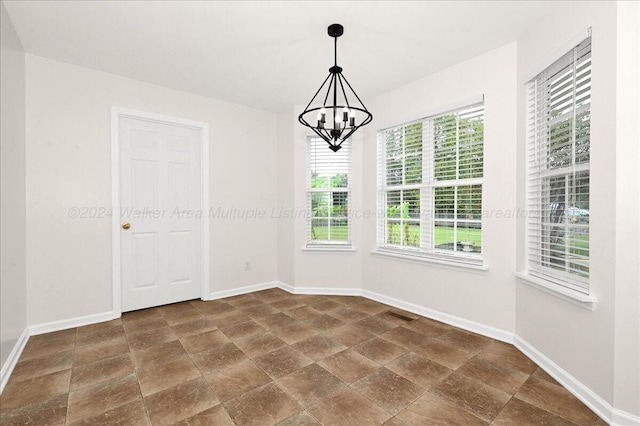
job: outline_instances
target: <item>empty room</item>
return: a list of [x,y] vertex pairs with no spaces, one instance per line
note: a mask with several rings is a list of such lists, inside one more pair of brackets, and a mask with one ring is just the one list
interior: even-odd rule
[[640,425],[640,1],[15,1],[1,0],[0,423],[4,425],[283,425],[413,426],[444,425]]

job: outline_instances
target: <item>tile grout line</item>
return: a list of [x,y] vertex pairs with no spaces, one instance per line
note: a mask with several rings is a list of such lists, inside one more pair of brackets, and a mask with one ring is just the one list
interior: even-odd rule
[[[533,374],[532,372],[518,387],[510,396],[506,403],[490,421],[488,424],[492,425],[495,420],[505,409],[509,404],[519,390]],[[486,348],[481,351],[468,360],[464,365],[468,362],[474,359],[484,352]],[[486,383],[486,385],[492,388],[497,390],[501,390],[490,385],[490,384]],[[472,377],[464,376],[470,379],[474,380],[476,379],[470,378]],[[454,372],[460,368],[463,366],[459,366]],[[489,360],[491,364],[495,364]],[[504,367],[507,368],[509,367]]]
[[124,330],[125,339],[129,348],[129,352],[128,353],[130,357],[133,368],[134,373],[133,373],[136,379],[138,385],[138,389],[144,410],[145,411],[146,419],[150,425],[152,424],[151,419],[145,398],[142,392],[138,375],[138,372],[135,364],[133,360],[133,349],[130,344],[129,339],[129,335],[127,332],[123,322],[122,321],[123,332]]
[[[227,414],[227,415],[235,425],[235,421],[231,417],[224,404],[219,398],[215,390],[209,382],[205,379],[205,374],[194,360],[192,355],[196,355],[188,351],[184,346],[179,336],[178,335],[178,340],[188,356],[191,361],[198,370],[202,379],[203,379],[209,388],[213,393],[218,401],[218,403]],[[225,335],[226,338],[230,340],[230,343],[233,343],[235,347],[239,350],[258,368],[263,371],[249,356],[230,339]],[[217,330],[224,335],[224,332],[216,325],[214,330]],[[207,318],[210,316],[198,309],[199,313],[200,312]],[[234,306],[234,311],[239,309]],[[213,370],[218,371],[224,370],[224,368],[219,370]],[[203,411],[206,411],[212,407],[211,407]],[[208,331],[213,331],[212,329]],[[207,351],[202,351],[203,353]],[[268,384],[262,386],[266,386]],[[234,325],[236,324],[231,324]],[[240,396],[243,394],[239,395]]]
[[67,403],[65,411],[65,415],[64,424],[67,425],[68,423],[68,417],[71,399],[71,388],[70,388],[73,375],[74,366],[75,360],[75,356],[77,345],[78,326],[75,328],[74,339],[73,354],[69,378],[69,386],[67,396]]

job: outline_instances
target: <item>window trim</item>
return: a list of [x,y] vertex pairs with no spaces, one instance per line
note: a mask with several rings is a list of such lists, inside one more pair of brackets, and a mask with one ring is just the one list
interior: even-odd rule
[[552,53],[539,62],[528,71],[525,75],[524,81],[530,81],[535,79],[538,75],[549,67],[549,64],[553,64],[576,46],[578,45],[587,38],[592,36],[592,27],[585,27],[561,45]]
[[[378,170],[377,195],[378,209],[376,249],[370,253],[379,256],[440,265],[456,268],[486,271],[490,268],[484,264],[483,245],[480,253],[472,253],[460,251],[439,250],[434,246],[435,226],[436,221],[434,204],[435,200],[434,189],[438,187],[455,187],[481,185],[484,196],[484,173],[482,178],[455,179],[444,181],[436,181],[432,175],[434,169],[433,140],[427,133],[433,130],[433,120],[438,117],[479,106],[483,106],[483,124],[485,115],[484,108],[484,96],[475,97],[466,103],[457,103],[454,107],[442,110],[426,117],[383,129],[378,131]],[[384,140],[384,134],[388,131],[395,129],[403,128],[419,122],[423,123],[422,136],[422,179],[420,183],[416,183],[395,185],[389,188],[386,183],[386,144]],[[388,191],[402,191],[408,189],[419,189],[421,193],[421,217],[410,220],[418,223],[421,230],[420,247],[405,246],[383,243],[388,220],[386,199]],[[456,165],[459,160],[458,150],[459,138],[456,139]],[[450,221],[455,224],[467,221],[455,218]],[[428,240],[431,247],[427,248],[423,244]],[[482,218],[469,221],[482,223]],[[423,228],[430,228],[430,232],[423,232]],[[423,215],[426,210],[428,216]]]
[[514,272],[514,274],[522,283],[572,303],[583,308],[594,311],[598,300],[596,297],[591,294],[588,295],[577,291],[552,281],[533,275],[528,272]]
[[[342,145],[348,149],[348,154],[347,163],[348,167],[347,174],[347,187],[333,188],[311,188],[311,151],[312,141],[317,140],[322,141],[322,139],[315,135],[306,135],[306,169],[305,192],[307,211],[306,230],[306,244],[300,249],[304,252],[331,253],[347,253],[354,252],[355,248],[353,245],[351,209],[352,195],[352,153],[351,138],[344,141]],[[327,192],[330,194],[342,192],[347,193],[347,203],[349,210],[347,216],[347,240],[338,240],[316,241],[311,240],[311,233],[313,217],[311,210],[311,202],[310,195],[315,192]],[[332,216],[328,216],[329,221]]]
[[306,245],[301,248],[302,252],[324,253],[339,254],[352,254],[356,252],[356,248],[351,244],[344,243],[346,244],[316,244]]
[[460,256],[453,256],[448,254],[440,256],[436,254],[428,254],[416,251],[412,253],[405,250],[399,250],[383,247],[378,247],[371,251],[371,255],[407,261],[444,267],[450,269],[485,272],[491,268],[482,262],[478,262],[476,258],[471,259]]
[[[538,166],[538,152],[549,148],[551,142],[541,143],[539,135],[538,100],[540,96],[539,77],[551,70],[561,69],[570,65],[562,65],[563,59],[589,40],[589,52],[591,52],[591,33],[589,28],[586,35],[577,40],[572,40],[572,45],[537,74],[525,83],[528,103],[526,113],[527,128],[526,141],[526,152],[527,150],[525,184],[527,209],[530,213],[536,208],[531,205],[540,205],[551,196],[541,193],[539,188],[544,187],[544,180],[563,177],[567,183],[571,178],[576,179],[579,173],[588,172],[590,181],[591,160],[576,164],[576,151],[574,147],[571,153],[571,164],[556,168]],[[597,300],[592,294],[590,267],[586,278],[565,270],[556,269],[540,264],[532,264],[532,245],[543,247],[545,243],[541,235],[536,239],[531,233],[530,228],[541,229],[545,227],[561,227],[565,228],[577,227],[590,229],[591,224],[571,225],[565,221],[557,224],[545,222],[543,217],[530,216],[526,218],[524,245],[525,243],[524,271],[514,273],[524,283],[592,310]],[[571,113],[574,118],[585,110],[585,105],[576,106],[576,100],[574,96]],[[573,67],[574,79],[572,83],[573,90],[577,87],[576,72],[577,64],[574,57],[569,64]],[[538,194],[533,201],[530,194],[532,184]],[[569,202],[565,200],[565,210],[570,209]],[[542,250],[537,250],[537,256],[542,259]],[[575,139],[575,122],[571,128]],[[586,259],[591,263],[591,251]],[[589,100],[588,109],[591,114],[591,101]],[[533,97],[533,105],[528,101]],[[547,86],[550,80],[544,80]],[[552,124],[552,120],[548,124],[550,129]],[[588,197],[591,198],[591,190]],[[538,207],[542,213],[542,207]]]

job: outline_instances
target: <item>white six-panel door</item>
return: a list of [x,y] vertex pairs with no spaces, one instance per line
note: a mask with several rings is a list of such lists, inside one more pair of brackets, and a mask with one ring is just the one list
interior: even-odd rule
[[202,256],[201,203],[201,129],[128,117],[119,117],[120,183],[120,223],[121,310],[123,312],[197,298],[201,297],[201,260]]

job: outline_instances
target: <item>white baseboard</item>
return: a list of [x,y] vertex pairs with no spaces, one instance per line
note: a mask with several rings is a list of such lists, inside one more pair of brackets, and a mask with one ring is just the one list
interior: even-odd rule
[[295,288],[291,285],[287,284],[283,282],[278,281],[277,283],[277,287],[290,293],[295,294]]
[[28,341],[29,337],[29,329],[25,328],[15,344],[7,359],[3,365],[0,371],[0,394],[2,393],[23,351]]
[[68,329],[88,325],[113,320],[113,312],[110,311],[102,313],[89,315],[62,320],[39,324],[29,326],[28,329],[31,336]]
[[362,295],[367,298],[435,320],[460,328],[488,337],[508,343],[513,343],[514,334],[505,330],[494,327],[428,308],[367,290],[362,290]]
[[610,404],[545,355],[521,337],[516,335],[514,341],[515,346],[544,370],[558,382],[600,417],[612,425],[627,426],[633,426],[640,425],[640,417],[625,412],[621,410],[616,409]]
[[280,282],[277,282],[277,286],[282,289],[288,292],[293,294],[304,295],[331,295],[354,296],[362,296],[362,290],[358,288],[347,288],[325,287],[300,287],[294,286]]
[[636,426],[640,425],[640,417],[614,408],[612,414],[612,416],[610,424],[613,426]]
[[259,284],[251,285],[234,289],[211,292],[209,300],[213,300],[240,295],[257,291],[273,288],[279,286],[279,282],[275,281],[260,283]]
[[507,331],[452,315],[407,302],[367,290],[356,288],[299,287],[290,285],[282,282],[278,282],[278,287],[293,294],[308,294],[313,295],[317,294],[330,295],[361,296],[373,300],[429,318],[433,319],[479,334],[498,340],[513,344],[513,334]]

